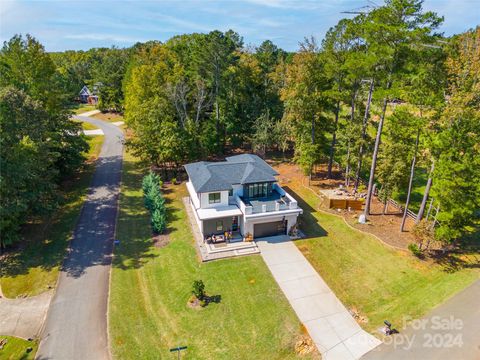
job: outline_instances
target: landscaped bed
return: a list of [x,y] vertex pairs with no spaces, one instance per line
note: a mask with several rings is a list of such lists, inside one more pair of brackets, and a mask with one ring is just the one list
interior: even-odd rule
[[[164,193],[167,201],[169,244],[159,248],[153,245],[148,214],[145,208],[141,188],[141,179],[146,171],[137,160],[127,153],[124,160],[123,179],[117,234],[120,244],[116,247],[112,273],[109,312],[109,327],[112,350],[116,359],[171,358],[169,349],[178,346],[188,346],[185,358],[198,359],[281,359],[296,358],[294,345],[304,335],[299,321],[260,257],[253,256],[216,261],[200,264],[196,256],[193,238],[182,199],[187,193],[184,184],[164,186]],[[217,296],[218,303],[211,303],[204,307],[192,307],[187,304],[191,297],[192,285],[195,280],[204,280],[208,296]],[[320,356],[316,352],[313,357]]]
[[8,298],[14,298],[20,296],[31,296],[39,294],[55,286],[58,275],[59,267],[63,258],[85,198],[94,170],[93,160],[98,157],[105,136],[94,136],[86,138],[91,148],[86,155],[89,160],[82,171],[64,183],[62,189],[62,206],[52,215],[33,220],[23,228],[22,236],[25,240],[20,243],[17,250],[9,252],[0,259],[0,284],[4,295]]
[[433,260],[423,261],[406,252],[395,250],[385,245],[375,237],[355,230],[348,226],[342,217],[317,210],[322,200],[311,190],[302,185],[300,181],[293,179],[284,188],[292,194],[299,202],[299,206],[303,208],[304,214],[301,219],[301,228],[306,234],[308,238],[295,242],[298,247],[345,305],[359,314],[366,322],[360,323],[364,328],[372,332],[382,326],[384,320],[389,320],[395,327],[402,328],[404,318],[418,318],[479,278],[479,270],[467,265],[452,271],[451,267],[435,263]]

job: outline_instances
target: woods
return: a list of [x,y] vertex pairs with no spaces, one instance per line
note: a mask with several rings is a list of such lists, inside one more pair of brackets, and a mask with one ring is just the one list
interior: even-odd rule
[[88,148],[84,138],[78,135],[79,124],[70,121],[66,97],[54,63],[41,44],[28,34],[26,37],[16,36],[4,45],[0,52],[0,164],[1,170],[0,193],[1,202],[0,213],[0,246],[2,250],[19,238],[19,228],[31,216],[49,213],[57,204],[57,190],[59,183],[80,167],[84,159],[82,153]]
[[367,184],[365,214],[368,219],[375,184],[380,200],[384,202],[409,188],[418,173],[429,173],[416,223],[420,224],[431,201],[440,210],[435,223],[435,238],[448,244],[478,230],[480,201],[480,147],[479,59],[480,28],[448,38],[437,32],[444,18],[423,9],[421,0],[386,0],[383,5],[341,20],[327,32],[324,39],[304,38],[297,52],[289,53],[267,40],[257,46],[245,45],[241,35],[232,30],[178,35],[164,42],[150,41],[124,49],[106,48],[48,54],[34,38],[17,36],[5,44],[1,52],[1,78],[2,244],[11,243],[19,226],[28,215],[53,205],[58,180],[80,165],[85,142],[76,134],[78,126],[68,120],[68,105],[84,84],[99,85],[99,109],[123,112],[132,135],[127,144],[139,157],[158,168],[179,171],[183,163],[222,155],[237,149],[256,152],[263,156],[271,150],[291,155],[306,175],[314,176],[315,164],[326,164],[330,176],[337,163],[343,172],[346,184],[358,192]]

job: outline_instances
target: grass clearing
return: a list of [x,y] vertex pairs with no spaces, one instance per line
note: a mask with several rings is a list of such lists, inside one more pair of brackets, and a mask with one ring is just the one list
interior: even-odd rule
[[[145,168],[127,152],[124,159],[122,186],[117,233],[120,244],[116,249],[112,271],[109,310],[109,331],[114,357],[118,359],[156,359],[171,358],[170,348],[180,345],[189,346],[181,357],[187,359],[295,359],[294,344],[302,333],[300,323],[260,256],[252,256],[222,260],[206,263],[199,263],[196,257],[191,231],[181,198],[187,194],[185,185],[169,186],[164,190],[167,201],[170,243],[161,249],[152,246],[148,213],[144,207],[141,186],[141,181]],[[198,279],[204,280],[208,295],[221,295],[221,302],[211,304],[199,310],[187,308],[187,302],[191,294],[192,282]]]
[[[15,337],[10,336],[6,336],[0,335],[0,341],[6,339],[6,343],[2,349],[0,349],[0,359],[7,360],[33,360],[38,347],[38,343],[36,340],[30,341]],[[32,348],[30,352],[26,352],[28,348]]]
[[109,122],[115,122],[124,121],[124,118],[122,114],[111,112],[102,112],[91,116],[94,118]]
[[98,157],[104,136],[87,137],[90,147],[86,157],[90,160],[83,169],[71,179],[63,184],[60,207],[53,215],[35,219],[23,228],[22,235],[25,240],[16,251],[13,251],[0,261],[0,284],[4,295],[8,298],[14,298],[20,296],[32,296],[37,295],[55,286],[57,280],[59,267],[64,257],[65,251],[72,234],[94,172],[94,164],[92,160]]
[[96,109],[95,105],[94,105],[78,103],[73,105],[72,106],[72,110],[74,113],[74,114],[78,115],[89,111],[96,110]]
[[85,122],[74,120],[76,122],[80,123],[83,130],[95,130],[99,129],[98,127],[94,125],[87,122]]
[[405,252],[400,252],[387,247],[374,237],[354,230],[347,226],[342,218],[317,211],[320,200],[313,192],[297,183],[290,183],[285,188],[299,201],[299,205],[305,210],[301,220],[301,227],[310,238],[295,242],[298,247],[345,305],[350,308],[354,307],[362,314],[368,316],[369,322],[362,327],[372,332],[383,324],[383,320],[387,319],[400,328],[405,317],[418,318],[479,278],[479,269],[465,267],[454,272],[448,271],[448,268],[430,261],[422,261]]

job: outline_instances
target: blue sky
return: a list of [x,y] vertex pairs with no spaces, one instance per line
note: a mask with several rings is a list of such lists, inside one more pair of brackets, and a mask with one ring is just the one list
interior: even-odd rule
[[[70,49],[86,49],[103,46],[129,46],[138,41],[157,40],[163,41],[177,34],[196,32],[206,32],[216,29],[225,31],[231,28],[239,33],[243,37],[246,44],[259,45],[264,39],[269,39],[286,50],[297,50],[299,42],[307,35],[322,39],[326,31],[342,17],[349,16],[340,12],[369,4],[368,0],[229,0],[127,1],[73,1],[69,0],[53,1],[0,0],[0,39],[2,43],[16,33],[30,33],[42,42],[48,51],[58,51]],[[461,32],[480,24],[480,0],[425,0],[424,8],[445,16],[445,22],[441,29],[447,35]],[[381,0],[374,0],[380,4]]]

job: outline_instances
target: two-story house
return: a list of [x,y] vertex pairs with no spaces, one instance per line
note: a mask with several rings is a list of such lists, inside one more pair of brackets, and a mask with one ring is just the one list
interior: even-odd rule
[[204,237],[214,234],[221,234],[227,231],[232,231],[236,235],[243,237],[250,235],[257,238],[284,234],[288,234],[292,226],[296,225],[298,215],[302,213],[302,209],[298,207],[297,201],[279,186],[276,179],[278,173],[274,170],[262,159],[256,155],[244,154],[228,157],[224,162],[198,162],[184,165],[190,179],[186,184],[190,197],[190,201],[197,224]]

